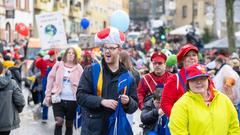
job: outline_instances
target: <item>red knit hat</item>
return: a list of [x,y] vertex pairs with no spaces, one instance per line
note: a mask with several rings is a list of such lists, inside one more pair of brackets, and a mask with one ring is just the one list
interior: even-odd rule
[[162,54],[164,53],[158,52],[157,52],[153,53],[153,55],[151,57],[151,61],[154,62],[161,62],[165,63],[166,59],[167,59],[166,55]]
[[199,77],[209,77],[208,72],[207,74],[207,70],[205,66],[200,64],[194,64],[192,65],[186,69],[187,76],[187,80],[193,79]]
[[189,43],[187,44],[182,47],[181,48],[178,54],[177,53],[177,58],[178,64],[180,64],[183,58],[188,52],[192,50],[196,52],[197,54],[198,52],[198,48],[193,45]]
[[48,53],[49,56],[55,55],[55,51],[53,50],[49,50]]

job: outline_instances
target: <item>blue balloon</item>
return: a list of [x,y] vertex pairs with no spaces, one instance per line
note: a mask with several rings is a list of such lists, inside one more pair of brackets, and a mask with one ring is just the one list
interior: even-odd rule
[[116,10],[118,11],[115,11],[111,17],[110,23],[111,21],[111,26],[115,27],[116,28],[120,30],[118,31],[125,32],[127,31],[129,27],[130,21],[128,14],[124,11],[120,10]]
[[88,22],[90,21],[85,18],[84,17],[81,21],[81,23],[80,23],[83,29],[87,29],[90,23]]

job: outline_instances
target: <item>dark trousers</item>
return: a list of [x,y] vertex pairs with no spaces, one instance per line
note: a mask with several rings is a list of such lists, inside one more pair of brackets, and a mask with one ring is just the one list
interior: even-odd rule
[[10,131],[0,131],[0,135],[9,135],[10,133]]
[[40,92],[38,91],[32,91],[32,99],[35,105],[41,102],[39,100],[40,96]]
[[[53,111],[55,119],[57,117],[61,117],[63,120],[65,117],[66,121],[66,130],[65,135],[72,135],[73,131],[73,121],[75,117],[76,113],[77,103],[76,101],[70,101],[62,100],[60,101],[62,102],[53,104]],[[61,126],[59,125],[55,125],[55,129],[54,134],[57,135],[62,135],[62,124]]]

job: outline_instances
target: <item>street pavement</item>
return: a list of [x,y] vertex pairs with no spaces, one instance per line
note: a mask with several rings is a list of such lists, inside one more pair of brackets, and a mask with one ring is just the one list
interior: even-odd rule
[[[47,122],[48,123],[42,123],[41,119],[36,119],[38,118],[34,117],[34,110],[36,110],[36,107],[33,106],[33,104],[29,104],[31,105],[26,105],[23,111],[20,115],[21,121],[20,126],[21,127],[11,131],[10,135],[53,135],[54,133],[54,124],[55,126],[54,119],[52,109],[53,108],[49,108],[49,118]],[[135,135],[141,135],[142,131],[142,130],[143,129],[139,128],[140,120],[140,111],[138,110],[134,113],[133,117],[133,121],[132,128]],[[29,93],[27,89],[24,88],[23,91],[26,101],[27,101],[27,97]],[[80,135],[80,130],[78,130],[74,129],[74,131],[73,135]],[[63,134],[65,133],[65,129],[63,127]]]

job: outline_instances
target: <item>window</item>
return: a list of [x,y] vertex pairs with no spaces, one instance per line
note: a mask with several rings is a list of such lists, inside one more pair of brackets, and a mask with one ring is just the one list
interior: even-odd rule
[[74,5],[74,1],[72,0],[70,0],[70,6],[73,6]]
[[198,12],[198,8],[196,3],[194,3],[194,7],[192,8],[194,8],[193,13],[194,16],[197,16]]
[[107,24],[106,21],[103,21],[103,28],[106,28]]
[[214,10],[213,5],[212,6],[210,2],[205,2],[204,5],[204,15],[208,13],[212,13],[213,11]]
[[63,3],[67,5],[68,1],[67,3],[67,0],[63,0]]
[[20,4],[19,0],[16,0],[16,9],[19,9],[20,8]]
[[236,21],[235,26],[236,31],[239,31],[240,29],[240,23],[238,21],[237,23]]
[[6,24],[5,33],[5,38],[8,43],[11,41],[11,27],[9,23]]
[[25,0],[25,10],[27,11],[31,10],[29,8],[29,0]]
[[29,24],[29,31],[30,35],[29,33],[30,37],[33,37],[33,29],[32,24]]
[[186,18],[187,16],[187,6],[185,4],[182,8],[182,18]]
[[19,0],[20,4],[20,9],[25,9],[25,0]]
[[75,6],[80,8],[81,11],[81,2],[77,2]]

